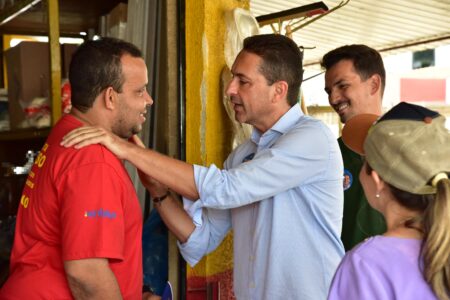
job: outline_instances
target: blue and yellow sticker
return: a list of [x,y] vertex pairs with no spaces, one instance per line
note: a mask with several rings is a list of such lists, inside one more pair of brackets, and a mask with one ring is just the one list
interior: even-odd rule
[[349,170],[345,169],[344,170],[343,187],[344,191],[348,189],[352,186],[353,180],[353,176]]

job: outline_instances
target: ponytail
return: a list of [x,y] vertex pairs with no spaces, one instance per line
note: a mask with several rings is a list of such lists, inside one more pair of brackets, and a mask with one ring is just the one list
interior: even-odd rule
[[450,181],[448,178],[439,180],[436,185],[437,191],[435,198],[426,209],[424,213],[423,219],[424,239],[422,247],[422,256],[424,260],[424,276],[439,300],[450,300]]

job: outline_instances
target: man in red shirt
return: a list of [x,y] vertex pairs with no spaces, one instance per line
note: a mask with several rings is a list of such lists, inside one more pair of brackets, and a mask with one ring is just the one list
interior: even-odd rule
[[66,133],[83,125],[98,125],[103,126],[125,139],[141,131],[147,108],[153,101],[145,88],[148,82],[146,65],[139,50],[133,44],[110,38],[104,38],[94,41],[87,41],[78,48],[72,59],[69,74],[72,91],[72,112],[62,117],[53,129],[38,156],[30,172],[22,195],[18,212],[14,244],[11,257],[10,276],[0,292],[0,299],[142,299],[142,213],[133,185],[121,161],[102,145],[94,145],[78,150],[60,146],[60,142]]

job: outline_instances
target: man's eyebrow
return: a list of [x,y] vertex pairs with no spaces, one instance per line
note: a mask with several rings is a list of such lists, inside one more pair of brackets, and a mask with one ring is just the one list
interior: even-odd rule
[[343,78],[341,79],[340,79],[334,83],[333,82],[332,87],[339,85],[347,81],[345,80],[347,79]]
[[237,73],[232,72],[232,75],[235,77],[241,77],[239,78],[249,79],[249,77],[242,73],[237,72]]
[[[338,85],[346,81],[344,80],[346,79],[339,79],[339,80],[332,84],[331,87],[337,86]],[[331,88],[327,87],[325,87],[324,90],[327,94],[328,93],[331,91]]]
[[144,89],[147,89],[148,88],[148,84],[145,84],[141,86],[136,88],[136,91],[140,91]]
[[344,81],[346,80],[344,79],[339,79],[338,81],[333,84],[333,86],[335,86],[340,84]]

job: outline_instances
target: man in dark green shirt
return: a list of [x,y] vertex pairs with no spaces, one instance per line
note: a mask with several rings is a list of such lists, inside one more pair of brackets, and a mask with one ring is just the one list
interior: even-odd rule
[[[325,90],[328,95],[330,105],[338,114],[342,123],[356,115],[366,113],[381,115],[383,94],[385,85],[385,70],[381,56],[377,51],[365,45],[346,45],[330,51],[323,57],[321,65],[326,70],[325,77]],[[343,225],[341,238],[346,250],[350,250],[354,246],[368,237],[385,232],[386,228],[382,215],[371,207],[368,203],[359,180],[359,173],[363,163],[363,158],[345,146],[339,138],[339,145],[342,153],[344,164],[344,202]]]

